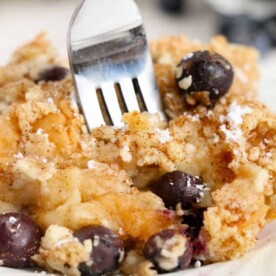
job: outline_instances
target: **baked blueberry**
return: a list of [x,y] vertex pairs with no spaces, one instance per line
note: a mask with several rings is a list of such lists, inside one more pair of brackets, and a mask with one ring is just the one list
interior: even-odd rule
[[197,204],[198,201],[203,197],[206,186],[199,177],[195,177],[191,175],[184,172],[178,171],[174,171],[169,173],[164,174],[161,178],[153,183],[152,187],[152,191],[160,197],[161,197],[165,204],[166,208],[175,208],[180,205],[182,209],[191,209],[193,205]]
[[90,264],[84,263],[80,264],[79,268],[83,276],[87,276],[102,275],[106,273],[111,272],[117,268],[120,262],[122,262],[124,255],[124,247],[123,243],[115,233],[108,229],[102,226],[89,226],[81,229],[76,232],[75,236],[82,242],[86,240],[92,240],[91,262]]
[[187,225],[189,226],[188,230],[187,230],[191,237],[192,238],[194,238],[198,236],[200,230],[203,225],[203,217],[204,211],[207,209],[203,208],[197,208],[199,209],[194,208],[194,209],[187,211],[183,214],[183,218],[182,223]]
[[193,249],[188,237],[185,235],[186,228],[172,229],[163,230],[149,238],[144,247],[144,254],[145,258],[149,259],[154,265],[156,270],[161,273],[164,272],[170,272],[183,269],[190,265],[193,254]]
[[59,81],[64,79],[68,75],[69,71],[69,70],[63,67],[59,66],[51,66],[40,73],[38,78],[36,81],[36,82],[45,81]]
[[190,105],[202,104],[208,106],[213,106],[217,100],[226,94],[232,85],[234,74],[232,66],[225,58],[218,54],[207,51],[197,51],[185,56],[176,67],[176,79],[179,87],[184,96],[186,103]]
[[0,215],[0,260],[3,261],[3,266],[17,268],[29,267],[33,265],[30,257],[36,254],[39,248],[42,235],[40,228],[28,217],[22,214],[16,213],[8,213]]

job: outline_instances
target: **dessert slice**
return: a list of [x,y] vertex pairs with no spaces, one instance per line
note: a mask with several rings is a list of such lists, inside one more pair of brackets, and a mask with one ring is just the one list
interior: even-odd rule
[[[0,98],[1,102],[0,127],[0,212],[8,215],[12,212],[21,213],[30,217],[44,233],[39,250],[34,250],[32,260],[47,270],[73,275],[113,272],[119,269],[127,275],[151,275],[183,269],[192,263],[208,263],[237,258],[253,248],[256,242],[256,237],[267,221],[275,217],[276,127],[276,116],[257,100],[256,83],[258,79],[257,52],[250,48],[228,44],[223,37],[215,37],[210,44],[203,44],[181,37],[164,38],[152,43],[151,48],[156,70],[156,75],[168,120],[164,122],[155,114],[132,112],[123,116],[124,128],[117,128],[105,126],[95,129],[89,135],[75,101],[74,87],[65,65],[42,33],[32,42],[17,51],[8,65],[0,68]],[[110,266],[102,267],[98,258],[108,258]],[[102,249],[102,244],[109,244],[111,251]],[[7,230],[11,238],[14,232],[12,227]],[[8,264],[0,253],[4,267]]]

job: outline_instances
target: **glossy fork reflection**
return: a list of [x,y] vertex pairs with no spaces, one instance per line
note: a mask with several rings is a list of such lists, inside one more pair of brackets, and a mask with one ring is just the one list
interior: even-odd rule
[[90,130],[95,127],[106,124],[118,126],[122,125],[121,119],[123,113],[133,111],[147,111],[153,113],[158,113],[163,117],[159,92],[156,85],[151,57],[148,49],[146,37],[140,13],[134,1],[130,0],[86,0],[76,9],[71,22],[68,35],[68,50],[72,74],[74,80],[78,98],[78,102],[85,118],[88,129]]

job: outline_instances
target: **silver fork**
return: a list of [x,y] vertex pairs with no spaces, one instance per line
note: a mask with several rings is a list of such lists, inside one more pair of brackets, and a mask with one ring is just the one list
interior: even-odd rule
[[77,93],[77,98],[79,106],[84,116],[88,130],[103,125],[107,125],[122,126],[121,117],[126,112],[135,111],[147,111],[153,113],[158,113],[163,117],[159,92],[156,85],[151,57],[149,52],[141,15],[138,8],[133,0],[87,0],[82,2],[73,15],[69,29],[68,38],[68,51],[71,69]]

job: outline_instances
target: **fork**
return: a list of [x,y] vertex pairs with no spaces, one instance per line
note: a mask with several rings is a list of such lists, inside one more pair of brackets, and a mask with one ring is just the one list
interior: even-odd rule
[[87,127],[89,131],[94,128],[103,125],[120,126],[124,125],[121,120],[124,113],[134,111],[157,113],[163,118],[162,107],[160,96],[155,80],[152,62],[147,43],[147,41],[141,15],[138,8],[133,0],[85,0],[78,6],[73,15],[69,28],[67,44],[71,70],[75,86],[77,97],[77,101],[81,111],[84,116]]

